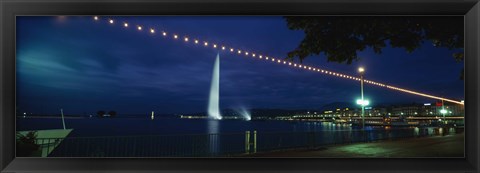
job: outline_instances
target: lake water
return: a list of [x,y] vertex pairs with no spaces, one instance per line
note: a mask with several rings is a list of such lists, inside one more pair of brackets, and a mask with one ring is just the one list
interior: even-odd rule
[[[205,119],[191,119],[157,118],[153,120],[145,118],[95,118],[71,118],[65,119],[66,128],[74,128],[72,132],[50,156],[55,157],[152,157],[215,156],[236,155],[248,152],[262,151],[266,152],[281,149],[313,147],[319,147],[327,145],[357,142],[365,142],[385,139],[406,138],[426,136],[452,134],[459,131],[453,128],[444,129],[436,127],[418,128],[406,127],[402,128],[366,127],[365,131],[354,128],[347,124],[336,124],[328,122],[282,121],[209,120]],[[28,130],[57,129],[63,128],[61,118],[30,118],[17,118],[17,130],[21,131]],[[246,131],[251,131],[247,136]]]
[[[154,120],[143,118],[65,118],[66,128],[73,128],[74,129],[70,136],[71,137],[113,136],[127,136],[150,135],[168,135],[201,134],[232,133],[242,133],[246,131],[271,132],[300,132],[339,131],[359,130],[352,127],[348,124],[336,124],[329,122],[284,121],[258,121],[228,120],[189,119],[163,118],[158,118]],[[30,118],[17,118],[17,131],[52,129],[62,129],[62,120],[59,118]],[[391,129],[415,132],[415,128],[403,127],[394,127]],[[367,127],[368,130],[383,131],[385,127]],[[428,132],[438,130],[438,128],[431,127],[429,128],[416,129],[418,131],[424,129]]]
[[[100,136],[124,136],[147,135],[184,134],[227,133],[236,133],[255,130],[263,132],[297,132],[318,131],[341,130],[349,130],[353,128],[348,125],[336,125],[332,123],[285,121],[254,121],[232,120],[223,120],[193,119],[158,118],[154,120],[143,118],[95,118],[71,118],[65,119],[66,128],[73,128],[74,130],[70,136],[75,137]],[[21,131],[28,130],[57,129],[63,128],[61,118],[30,118],[17,118],[17,130]]]

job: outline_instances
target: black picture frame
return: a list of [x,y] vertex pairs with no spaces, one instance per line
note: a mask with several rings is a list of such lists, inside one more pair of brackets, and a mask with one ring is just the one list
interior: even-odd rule
[[[142,0],[109,0],[105,1],[83,0],[70,0],[66,1],[52,0],[0,0],[1,19],[0,74],[0,168],[1,172],[110,172],[114,171],[135,172],[294,172],[302,171],[313,172],[478,172],[480,163],[479,142],[480,135],[478,127],[480,123],[479,118],[479,69],[480,15],[480,4],[478,0],[328,0],[205,0],[162,0],[158,1]],[[253,159],[245,158],[210,158],[206,159],[178,158],[174,159],[148,158],[15,158],[14,154],[15,140],[15,16],[22,15],[326,15],[465,15],[465,114],[466,157],[453,159],[427,159],[423,158],[395,159],[314,158],[316,159],[260,158]]]

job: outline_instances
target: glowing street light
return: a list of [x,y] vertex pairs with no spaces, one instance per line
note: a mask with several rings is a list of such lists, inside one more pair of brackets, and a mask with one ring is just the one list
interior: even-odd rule
[[360,73],[364,73],[365,69],[363,67],[359,67],[361,68],[358,68],[358,72]]
[[367,106],[369,105],[369,100],[367,100],[357,99],[356,102],[358,105]]
[[441,110],[440,111],[441,114],[446,114],[448,111],[444,109],[443,109]]
[[445,117],[447,112],[449,112],[445,109],[444,100],[442,100],[442,110],[441,108],[440,112],[443,116],[443,119],[445,119],[444,124],[445,124],[449,123],[446,121],[446,117]]

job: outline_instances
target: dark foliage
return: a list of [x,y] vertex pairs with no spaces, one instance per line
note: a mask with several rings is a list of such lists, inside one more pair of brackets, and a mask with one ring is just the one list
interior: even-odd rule
[[[463,61],[464,57],[464,20],[462,16],[422,17],[416,16],[412,17],[384,16],[366,17],[368,16],[354,17],[324,16],[289,16],[285,18],[288,24],[289,29],[296,30],[303,30],[305,34],[304,38],[295,50],[289,52],[286,58],[292,60],[297,57],[301,61],[311,55],[325,54],[329,62],[345,63],[349,64],[361,58],[357,56],[357,51],[361,51],[371,47],[376,54],[382,54],[382,49],[389,45],[395,48],[404,48],[407,52],[411,52],[419,48],[424,41],[431,41],[435,47],[445,47],[449,49],[459,49],[460,51],[451,55],[458,61]],[[463,69],[460,77],[463,79]]]
[[37,133],[36,131],[32,131],[30,132],[29,132],[25,135],[23,135],[17,132],[16,137],[16,156],[19,157],[26,157],[31,156],[33,152],[38,150],[40,145],[36,144]]

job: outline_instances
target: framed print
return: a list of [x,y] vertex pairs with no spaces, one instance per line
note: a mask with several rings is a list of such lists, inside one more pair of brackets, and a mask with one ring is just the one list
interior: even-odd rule
[[479,7],[477,1],[454,2],[450,1],[332,2],[328,1],[276,2],[206,2],[184,1],[173,2],[151,1],[131,2],[123,1],[101,2],[75,1],[53,2],[2,1],[2,58],[1,155],[2,172],[94,171],[267,171],[387,171],[422,172],[449,171],[453,172],[478,171],[478,73]]

